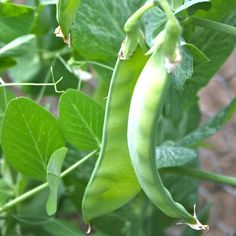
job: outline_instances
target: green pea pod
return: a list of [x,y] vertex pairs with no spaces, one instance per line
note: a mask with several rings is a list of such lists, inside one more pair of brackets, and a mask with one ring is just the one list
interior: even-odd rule
[[131,101],[128,122],[128,145],[133,166],[140,184],[145,193],[152,202],[163,212],[170,217],[183,219],[189,226],[197,230],[207,230],[209,226],[204,226],[199,222],[194,213],[193,217],[180,203],[174,201],[169,191],[164,186],[160,175],[155,165],[155,153],[157,126],[158,120],[160,116],[170,82],[169,70],[171,70],[173,65],[166,57],[165,44],[166,42],[165,33],[160,35],[157,49],[155,48],[150,58],[146,64],[136,84]]
[[135,175],[130,159],[129,154],[127,140],[127,128],[129,107],[131,98],[135,83],[147,60],[147,57],[143,53],[139,46],[129,60],[124,60],[118,59],[112,77],[107,100],[104,124],[102,141],[100,153],[96,165],[86,189],[85,192],[82,203],[82,209],[85,222],[87,222],[94,218],[112,211],[120,207],[126,203],[140,190],[140,186]]

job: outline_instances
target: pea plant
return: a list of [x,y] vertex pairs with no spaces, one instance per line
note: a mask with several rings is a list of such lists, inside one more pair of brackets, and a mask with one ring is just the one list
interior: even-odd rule
[[230,121],[236,110],[236,97],[205,123],[200,123],[199,90],[205,87],[234,49],[236,40],[236,0],[98,0],[28,0],[20,4],[15,1],[1,0],[0,5],[0,185],[0,236],[37,236],[44,235],[55,236],[91,234],[97,236],[137,236],[172,235],[175,230],[182,236],[195,236],[211,230],[209,223],[209,212],[215,205],[202,200],[199,193],[199,180],[208,181],[236,187],[236,177],[205,171],[201,168],[198,152],[198,148],[203,146],[206,139],[220,130],[223,125]]

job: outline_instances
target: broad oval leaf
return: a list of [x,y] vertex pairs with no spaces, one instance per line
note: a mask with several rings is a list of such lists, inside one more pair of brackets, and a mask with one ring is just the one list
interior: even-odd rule
[[139,8],[146,0],[129,0],[131,1],[123,0],[101,0],[97,1],[91,0],[81,0],[80,6],[76,18],[75,23],[72,27],[71,31],[72,35],[72,48],[84,57],[90,60],[99,61],[113,66],[116,60],[118,51],[122,41],[125,37],[123,28],[125,23],[129,16]]
[[[2,87],[1,89],[0,87],[0,134],[1,132],[2,123],[3,119],[3,116],[7,106],[8,102],[15,97],[14,94],[13,94],[7,90],[8,89]],[[0,137],[0,144],[1,142],[1,135]]]
[[53,115],[31,100],[30,99],[21,97],[12,100],[7,107],[7,109],[4,116],[2,128],[2,147],[6,160],[11,166],[24,175],[32,177],[39,180],[46,181],[46,174],[47,162],[54,151],[64,146],[64,140],[57,121],[53,116]]
[[104,115],[103,109],[92,99],[90,97],[79,91],[71,89],[69,89],[62,95],[60,100],[59,109],[60,122],[62,129],[67,141],[77,148],[83,150],[92,150],[100,147],[101,140]]
[[57,204],[58,192],[60,185],[61,181],[61,177],[60,176],[63,163],[67,153],[68,149],[64,147],[62,147],[54,152],[51,157],[48,163],[47,170],[47,181],[49,185],[50,193],[49,191],[49,196],[47,201],[46,208],[48,215],[52,215],[56,213],[57,208]]

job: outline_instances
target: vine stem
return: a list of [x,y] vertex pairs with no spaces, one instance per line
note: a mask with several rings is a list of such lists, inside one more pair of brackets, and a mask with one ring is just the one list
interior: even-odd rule
[[84,64],[90,64],[95,65],[108,70],[113,71],[114,71],[114,68],[104,64],[94,61],[81,61],[82,66]]
[[65,91],[59,91],[57,88],[57,84],[61,82],[60,81],[64,78],[62,76],[59,80],[55,81],[54,75],[53,73],[53,69],[51,66],[51,72],[53,80],[53,83],[29,83],[31,82],[27,83],[6,83],[0,76],[0,87],[6,87],[23,86],[54,86],[55,92],[58,93],[62,93]]
[[[53,68],[56,62],[56,58],[54,58],[51,64],[51,68],[49,68],[46,75],[44,82],[45,83],[43,84],[48,83],[49,80],[51,75],[51,69],[52,67]],[[40,90],[40,91],[36,99],[36,102],[39,103],[40,103],[41,99],[42,100],[44,93],[46,89],[46,86],[43,86]]]
[[187,176],[203,180],[212,181],[217,183],[229,185],[235,187],[236,187],[236,178],[220,174],[216,174],[211,172],[203,171],[196,169],[192,168],[180,167],[172,167],[168,168],[164,168],[163,167],[162,172],[171,173],[173,173],[184,176]]
[[0,78],[1,85],[0,83],[0,87],[6,87],[21,86],[53,86],[56,84],[52,83],[6,83],[1,79]]
[[[48,181],[32,189],[21,195],[10,201],[0,208],[0,213],[1,213],[13,207],[19,203],[25,200],[43,190],[44,190],[49,187]],[[83,158],[68,168],[60,174],[61,179],[62,178],[69,174],[71,172],[85,162],[90,158],[97,153],[98,150],[94,150]]]

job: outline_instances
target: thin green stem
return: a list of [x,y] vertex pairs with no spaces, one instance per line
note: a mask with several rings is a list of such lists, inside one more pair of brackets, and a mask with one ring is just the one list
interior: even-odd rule
[[94,61],[84,60],[86,61],[79,61],[71,62],[71,64],[76,66],[80,66],[80,67],[84,65],[89,64],[95,65],[108,70],[113,71],[114,69],[114,68],[109,66],[102,63],[101,63]]
[[[25,200],[43,190],[44,190],[49,187],[48,181],[36,187],[21,195],[10,201],[0,208],[0,213],[5,211],[15,206],[19,203]],[[74,170],[90,158],[97,153],[97,150],[94,150],[83,158],[71,166],[61,173],[60,177],[62,178],[64,177]]]
[[143,15],[145,12],[151,9],[157,5],[157,3],[156,1],[152,1],[145,4],[140,8],[132,15],[129,17],[124,27],[125,32],[126,34],[131,33],[132,33],[137,30],[139,20]]
[[197,26],[213,30],[224,33],[234,35],[236,36],[236,27],[225,24],[218,22],[206,19],[199,17],[191,16],[193,17],[188,18],[187,22],[188,21],[189,21],[193,24]]
[[79,166],[90,158],[97,153],[98,150],[95,150],[93,151],[87,155],[82,159],[71,166],[61,173],[60,177],[62,178],[64,177],[74,170]]
[[166,14],[166,15],[169,20],[172,19],[176,19],[176,18],[173,11],[172,10],[167,0],[159,0],[159,3],[163,9]]
[[212,181],[217,183],[229,185],[235,187],[236,187],[236,178],[220,174],[216,174],[211,172],[202,171],[197,169],[192,168],[180,167],[175,167],[171,168],[164,168],[163,167],[162,172],[174,173],[180,175],[192,177],[198,179],[209,181]]
[[62,76],[59,80],[55,81],[52,69],[52,66],[51,68],[51,72],[53,79],[53,83],[6,83],[0,76],[0,87],[5,87],[22,86],[54,86],[55,91],[56,93],[60,93],[64,91],[61,91],[57,90],[57,84],[61,82],[60,81],[64,78]]
[[46,60],[50,59],[54,58],[53,59],[59,55],[61,56],[66,55],[70,53],[71,53],[71,48],[66,47],[62,47],[64,48],[58,50],[52,51],[50,51],[42,50],[43,54],[43,59]]
[[[38,95],[36,100],[38,104],[39,103],[40,103],[41,100],[45,92],[46,88],[46,86],[43,86],[40,91]],[[50,68],[49,68],[46,75],[44,82],[45,83],[43,84],[48,83],[49,80],[51,75],[51,71]],[[53,68],[54,64],[55,66],[56,58],[54,58],[51,65]]]
[[177,18],[175,17],[174,13],[171,8],[167,0],[159,0],[159,3],[162,8],[166,14],[168,20],[167,21],[165,28],[165,35],[164,40],[163,49],[166,55],[171,61],[175,62],[176,58],[176,50],[177,44],[179,40],[180,34],[181,36],[182,29]]
[[89,64],[96,65],[105,69],[112,71],[115,69],[111,67],[101,63],[93,61],[84,61],[84,63]]
[[72,69],[70,67],[66,62],[63,57],[59,54],[56,55],[56,56],[58,59],[70,73],[73,73]]
[[8,209],[15,206],[16,205],[21,202],[28,198],[45,189],[49,186],[48,183],[43,183],[45,184],[42,184],[27,192],[21,195],[10,201],[0,208],[0,213],[7,210]]
[[54,83],[4,83],[6,82],[2,83],[1,82],[0,87],[7,87],[22,86],[54,86]]

